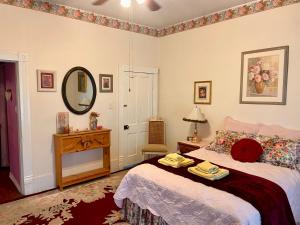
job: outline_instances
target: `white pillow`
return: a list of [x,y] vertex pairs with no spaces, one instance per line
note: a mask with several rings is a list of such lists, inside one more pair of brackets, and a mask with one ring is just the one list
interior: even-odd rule
[[256,134],[259,130],[260,128],[260,124],[254,124],[242,122],[234,119],[228,116],[229,117],[225,117],[224,122],[224,129],[227,130],[239,132],[252,133]]
[[261,124],[260,128],[258,132],[259,135],[270,136],[274,136],[276,135],[282,138],[295,139],[300,139],[300,130],[296,130],[285,128],[281,126],[277,125],[269,125]]

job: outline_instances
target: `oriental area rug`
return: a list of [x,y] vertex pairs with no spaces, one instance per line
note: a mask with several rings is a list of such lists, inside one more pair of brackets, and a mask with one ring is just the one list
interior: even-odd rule
[[0,205],[0,224],[3,225],[103,225],[130,225],[122,220],[120,210],[115,204],[113,198],[116,189],[126,172],[120,172],[111,175],[111,176],[69,188],[67,188],[63,191],[56,190],[36,195],[12,202]]

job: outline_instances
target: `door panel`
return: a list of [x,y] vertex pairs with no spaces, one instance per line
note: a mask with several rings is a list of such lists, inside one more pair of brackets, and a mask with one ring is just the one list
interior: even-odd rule
[[149,75],[140,75],[137,80],[138,80],[138,96],[137,94],[138,101],[137,99],[138,104],[137,106],[139,114],[138,115],[138,122],[143,123],[148,122],[148,121],[152,114],[152,77]]
[[[148,141],[148,121],[153,115],[153,79],[154,75],[152,74],[128,72],[121,72],[120,77],[120,128],[121,126],[120,133],[120,169],[139,163],[142,159],[141,149]],[[128,125],[129,129],[125,129],[124,125]]]

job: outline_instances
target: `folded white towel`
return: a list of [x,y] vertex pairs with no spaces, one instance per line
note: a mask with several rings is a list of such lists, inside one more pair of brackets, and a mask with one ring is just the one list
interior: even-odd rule
[[165,157],[165,159],[172,161],[174,161],[181,162],[185,160],[186,159],[182,156],[176,153],[169,153],[171,154],[167,154]]
[[213,164],[208,161],[204,161],[204,162],[197,164],[196,169],[200,171],[201,172],[207,173],[209,174],[213,174],[218,172],[219,171],[219,167]]
[[194,162],[194,160],[192,159],[184,159],[184,161],[178,162],[179,161],[168,160],[168,159],[164,157],[164,158],[159,159],[158,161],[159,163],[164,165],[173,167],[174,168],[185,167],[193,164]]

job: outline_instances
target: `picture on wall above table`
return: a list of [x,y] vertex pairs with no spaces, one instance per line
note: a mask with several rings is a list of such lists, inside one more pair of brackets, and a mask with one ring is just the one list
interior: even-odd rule
[[194,104],[211,104],[212,85],[212,81],[198,81],[194,82]]
[[105,93],[113,92],[113,75],[104,74],[100,74],[99,77],[99,81],[100,89],[99,87],[100,92],[107,92]]
[[284,46],[280,47],[270,48],[252,51],[243,52],[242,55],[241,76],[240,93],[240,104],[264,104],[285,105],[286,103],[287,84],[288,70],[288,66],[289,46]]
[[56,92],[56,73],[55,71],[41,70],[37,70],[37,90],[40,92]]

